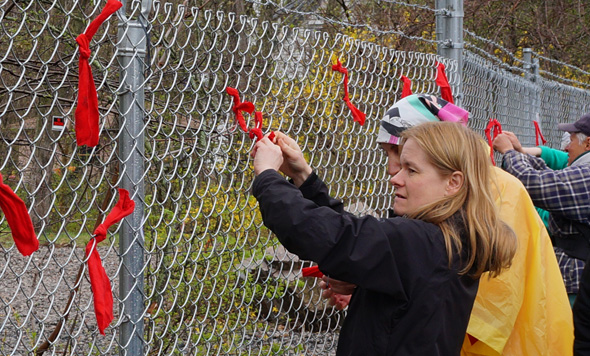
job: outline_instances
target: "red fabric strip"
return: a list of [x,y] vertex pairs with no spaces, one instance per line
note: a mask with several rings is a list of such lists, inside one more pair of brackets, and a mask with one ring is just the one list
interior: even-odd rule
[[490,119],[489,123],[484,131],[490,147],[490,155],[492,162],[492,163],[495,167],[496,164],[494,158],[493,142],[492,133],[493,133],[494,138],[498,136],[502,131],[501,124],[495,119]]
[[75,126],[77,146],[86,145],[89,147],[94,147],[98,145],[99,137],[99,120],[98,101],[96,89],[91,68],[88,61],[91,54],[89,45],[92,38],[102,23],[122,6],[122,3],[116,0],[109,0],[98,17],[91,22],[85,33],[81,34],[75,39],[79,46],[79,80],[78,101],[75,113]]
[[439,62],[437,64],[437,76],[435,82],[440,88],[441,93],[441,97],[446,101],[454,104],[454,102],[451,88],[448,81],[445,71],[445,65]]
[[255,137],[259,140],[263,138],[262,127],[262,120],[263,122],[262,116],[262,112],[256,110],[255,115],[255,127],[251,129],[248,131],[250,139],[254,139]]
[[89,241],[86,247],[86,254],[89,274],[93,295],[95,313],[99,330],[101,334],[105,334],[104,330],[106,329],[113,319],[113,299],[110,281],[102,264],[100,256],[97,250],[97,245],[105,239],[107,234],[108,228],[133,212],[135,207],[134,201],[130,199],[128,191],[124,189],[119,189],[120,199],[108,215],[103,223],[98,226],[94,232],[94,238]]
[[[226,92],[233,97],[234,106],[232,108],[235,114],[239,125],[243,131],[248,133],[250,138],[254,140],[255,136],[258,140],[263,138],[262,127],[263,119],[262,112],[257,111],[254,113],[255,119],[255,127],[251,129],[248,129],[245,120],[241,111],[245,111],[251,114],[255,109],[254,105],[250,102],[241,102],[240,98],[239,93],[236,89],[230,87],[226,87]],[[272,141],[275,137],[274,132],[271,132],[268,138]]]
[[412,83],[410,79],[405,76],[402,75],[400,79],[403,83],[402,93],[401,98],[403,98],[412,94],[411,85]]
[[320,278],[324,276],[324,274],[320,271],[318,266],[314,266],[310,267],[302,268],[302,276],[305,277],[315,277]]
[[237,122],[244,132],[248,132],[249,131],[243,116],[242,111],[245,111],[251,114],[253,113],[255,109],[254,105],[250,102],[241,102],[240,98],[239,93],[235,88],[227,87],[226,92],[233,97],[233,105],[232,109],[236,117]]
[[[255,136],[257,140],[258,140],[262,139],[264,135],[263,136],[262,129],[262,125],[263,121],[262,112],[256,111],[255,114],[255,127],[248,130],[249,136],[250,138],[254,140]],[[275,136],[274,132],[272,132],[268,135],[269,140],[273,141]]]
[[2,176],[0,173],[0,208],[4,214],[9,227],[10,227],[15,244],[20,253],[24,256],[28,256],[38,249],[39,243],[34,231],[33,224],[25,204],[20,197],[14,193],[10,187],[3,183]]
[[547,142],[542,133],[538,122],[534,120],[533,121],[535,129],[536,146],[539,146],[539,136],[541,139],[543,144],[545,144]]
[[361,111],[353,105],[349,98],[348,83],[348,72],[346,68],[342,66],[341,62],[337,58],[337,64],[332,66],[332,70],[344,74],[343,87],[344,85],[344,95],[343,99],[350,110],[354,121],[359,123],[362,127],[364,124],[366,119],[366,115]]

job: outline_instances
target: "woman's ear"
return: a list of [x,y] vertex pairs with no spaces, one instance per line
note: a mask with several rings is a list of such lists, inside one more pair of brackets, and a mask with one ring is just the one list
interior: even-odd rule
[[454,171],[450,176],[448,180],[446,189],[445,196],[453,195],[457,193],[460,189],[462,186],[464,182],[464,177],[463,172],[458,171]]

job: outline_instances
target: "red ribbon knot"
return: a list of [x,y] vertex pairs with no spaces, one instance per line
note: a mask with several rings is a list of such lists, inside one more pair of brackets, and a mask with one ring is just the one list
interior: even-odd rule
[[534,123],[535,131],[536,146],[539,146],[539,136],[541,139],[543,144],[547,144],[545,143],[547,142],[542,133],[538,122],[535,120],[532,122]]
[[[494,137],[495,139],[498,135],[502,133],[502,129],[501,125],[499,121],[495,119],[490,119],[487,126],[484,131],[490,147],[490,155],[492,163],[495,167],[496,164],[494,159],[493,140]],[[492,132],[493,133],[493,139],[492,137]]]
[[89,241],[85,249],[86,253],[88,269],[93,295],[95,313],[99,330],[101,334],[105,334],[104,330],[106,329],[113,319],[113,299],[110,281],[102,264],[101,258],[97,249],[97,245],[105,239],[107,234],[108,228],[133,212],[135,207],[134,201],[130,199],[128,191],[124,189],[119,189],[119,200],[107,216],[104,222],[97,227],[94,231],[94,238]]
[[332,66],[332,70],[344,74],[343,87],[344,85],[344,95],[343,100],[351,112],[354,121],[359,123],[362,127],[365,124],[366,115],[361,111],[353,105],[349,98],[348,81],[348,70],[342,66],[341,62],[337,59],[337,63]]
[[91,68],[88,60],[91,54],[89,45],[92,38],[102,23],[123,5],[118,0],[109,0],[97,18],[92,21],[84,33],[81,34],[75,39],[79,46],[79,72],[78,95],[78,101],[75,112],[75,126],[77,146],[85,145],[89,147],[94,147],[98,145],[99,139],[99,122],[98,99]]
[[87,36],[84,34],[80,34],[76,39],[77,44],[78,42],[79,48],[80,58],[87,59],[89,59],[91,52],[89,46],[90,43]]

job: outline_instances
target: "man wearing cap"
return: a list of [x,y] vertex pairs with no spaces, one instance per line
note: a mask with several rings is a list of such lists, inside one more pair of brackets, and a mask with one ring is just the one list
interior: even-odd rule
[[[495,185],[498,189],[496,200],[501,219],[514,230],[518,238],[518,249],[510,269],[493,279],[481,278],[461,354],[465,356],[486,355],[524,356],[557,355],[564,356],[572,354],[573,332],[571,310],[550,239],[522,183],[514,177],[494,166]],[[415,94],[399,100],[386,113],[381,122],[377,140],[388,155],[388,174],[394,175],[400,170],[398,146],[400,133],[405,129],[425,122],[439,120],[467,123],[469,113],[461,108],[431,95]],[[330,286],[326,285],[326,276],[320,286],[325,289],[323,295],[340,310],[348,304],[348,294],[354,293],[354,287],[330,278]]]
[[559,124],[558,129],[570,133],[571,142],[564,148],[568,154],[568,166],[560,170],[553,170],[547,166],[543,160],[537,157],[520,153],[520,143],[513,133],[508,132],[498,135],[494,141],[494,148],[503,155],[503,168],[516,177],[524,184],[535,205],[540,207],[550,212],[550,229],[553,239],[556,253],[567,291],[572,302],[578,292],[580,279],[585,263],[590,255],[590,157],[590,114],[586,114],[573,124]]

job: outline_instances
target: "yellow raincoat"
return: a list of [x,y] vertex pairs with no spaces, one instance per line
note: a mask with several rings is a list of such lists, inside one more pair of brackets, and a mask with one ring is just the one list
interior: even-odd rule
[[520,181],[506,172],[495,167],[497,183],[500,193],[496,199],[501,218],[515,231],[518,238],[518,248],[510,269],[505,271],[497,278],[489,279],[486,274],[482,275],[462,350],[461,356],[482,355],[534,356],[571,356],[573,352],[573,324],[571,308],[555,255],[547,232],[526,190]]

